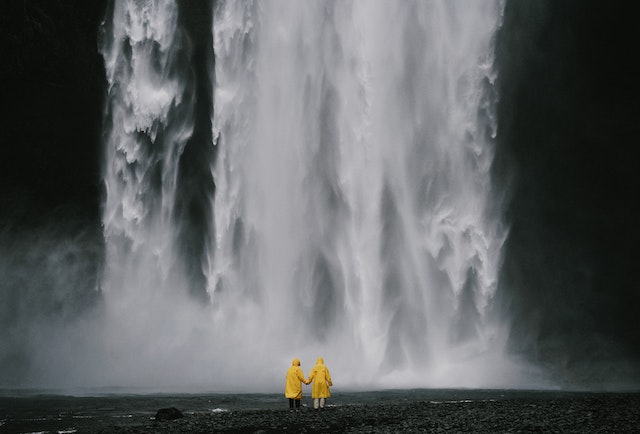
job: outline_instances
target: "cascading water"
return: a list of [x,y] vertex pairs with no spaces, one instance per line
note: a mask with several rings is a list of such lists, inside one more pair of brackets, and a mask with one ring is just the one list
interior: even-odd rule
[[189,340],[184,336],[193,330],[191,320],[197,307],[188,296],[190,282],[185,270],[185,259],[178,254],[180,222],[177,217],[179,163],[186,145],[193,135],[195,110],[191,46],[178,22],[178,7],[174,1],[118,1],[113,4],[112,23],[106,25],[103,51],[109,88],[106,127],[107,142],[104,175],[106,190],[103,221],[107,250],[103,285],[105,301],[104,326],[105,356],[100,365],[103,376],[125,384],[144,385],[161,383],[167,371],[185,366],[183,353],[166,355],[179,350]]
[[[176,254],[181,222],[174,213],[180,157],[193,131],[193,101],[189,50],[177,18],[179,8],[171,1],[115,2],[112,30],[103,50],[109,83],[104,224],[108,252],[104,278],[106,361],[102,362],[104,377],[141,385],[167,383],[166,376],[179,370],[171,384],[200,384],[209,389],[278,390],[292,356],[301,357],[305,373],[317,356],[323,356],[340,387],[513,385],[515,372],[504,353],[504,335],[492,304],[506,231],[491,190],[490,175],[496,126],[492,36],[501,22],[501,1],[448,1],[394,2],[364,1],[217,1],[213,9],[214,68],[211,64],[214,108],[211,118],[216,157],[210,163],[217,191],[210,195],[212,219],[202,258],[186,258]],[[188,295],[191,284],[184,262],[201,260],[210,304],[203,305]]]

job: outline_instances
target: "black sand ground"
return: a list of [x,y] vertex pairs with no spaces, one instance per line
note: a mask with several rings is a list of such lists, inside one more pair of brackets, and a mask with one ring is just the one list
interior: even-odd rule
[[[3,433],[45,432],[56,433],[226,433],[378,433],[434,432],[493,433],[529,432],[550,433],[640,433],[640,393],[579,393],[571,394],[522,395],[482,399],[424,400],[415,397],[384,399],[362,403],[332,405],[318,412],[309,407],[310,402],[297,413],[288,411],[284,398],[281,408],[273,408],[272,404],[259,408],[243,408],[223,411],[216,410],[183,411],[184,418],[170,421],[155,421],[155,412],[131,410],[126,417],[80,417],[81,411],[62,413],[44,420],[12,419],[5,414],[0,429]],[[0,409],[6,411],[6,401]]]

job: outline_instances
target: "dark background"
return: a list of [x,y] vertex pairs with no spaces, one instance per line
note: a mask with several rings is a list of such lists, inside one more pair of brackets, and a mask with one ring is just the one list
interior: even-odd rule
[[624,2],[605,2],[574,0],[531,1],[508,1],[497,50],[500,69],[499,141],[495,182],[508,182],[511,195],[506,215],[511,228],[505,251],[505,260],[500,285],[506,310],[513,320],[511,346],[535,361],[553,366],[560,378],[583,382],[609,380],[622,382],[631,377],[638,379],[640,347],[640,287],[637,282],[639,231],[640,166],[636,157],[639,133],[638,71],[635,23]]
[[[589,384],[605,380],[617,383],[640,379],[640,326],[640,293],[637,282],[637,250],[640,245],[638,199],[640,191],[637,151],[639,132],[637,45],[636,23],[627,2],[579,0],[508,0],[502,28],[496,40],[499,75],[499,127],[494,181],[499,189],[506,192],[506,216],[510,227],[498,295],[505,320],[512,322],[510,349],[552,369],[560,380]],[[47,251],[21,258],[9,258],[14,246],[29,242],[31,234],[54,229],[60,238],[80,236],[97,247],[82,256],[98,275],[101,252],[100,206],[102,195],[100,168],[102,151],[101,132],[105,90],[104,67],[98,49],[98,26],[104,15],[104,1],[68,0],[4,0],[0,6],[0,212],[0,260],[20,267],[20,262],[47,263]],[[22,305],[19,284],[10,285],[5,276],[0,276],[0,298],[6,306],[0,309],[0,325],[6,326],[16,314],[16,306],[29,314],[66,315],[70,307],[53,308],[44,302],[37,307]],[[78,309],[91,302],[78,286]],[[68,299],[54,299],[59,304],[69,303]]]
[[0,214],[30,221],[50,212],[73,212],[93,220],[99,219],[101,140],[101,126],[105,88],[104,67],[98,50],[97,27],[104,15],[104,1],[60,0],[8,0],[0,4],[0,90],[2,110],[2,126],[0,130]]

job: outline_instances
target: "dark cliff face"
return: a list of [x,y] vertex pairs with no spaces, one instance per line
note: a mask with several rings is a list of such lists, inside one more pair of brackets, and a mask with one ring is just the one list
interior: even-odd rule
[[[552,365],[565,375],[588,381],[602,376],[619,375],[618,381],[638,371],[640,336],[636,322],[640,309],[640,292],[636,288],[637,251],[640,241],[638,201],[640,197],[640,166],[634,157],[640,126],[638,122],[638,68],[633,58],[635,33],[633,19],[618,2],[610,3],[587,1],[512,1],[507,2],[504,24],[499,36],[498,51],[501,85],[498,159],[496,163],[497,182],[509,182],[510,200],[506,214],[511,227],[501,279],[501,296],[512,322],[511,348],[525,353],[530,359]],[[612,364],[615,360],[625,360],[626,367]]]
[[101,129],[105,83],[102,59],[98,51],[98,26],[104,13],[104,2],[77,0],[7,0],[0,7],[0,193],[0,328],[4,331],[0,343],[0,383],[6,386],[19,385],[28,380],[33,355],[41,352],[30,341],[33,336],[74,320],[94,306],[99,299],[98,287],[103,248],[100,220],[100,191]]
[[104,69],[97,45],[97,26],[104,13],[104,1],[60,0],[9,0],[0,7],[0,44],[1,56],[0,77],[1,101],[3,117],[0,137],[0,217],[10,214],[33,217],[35,208],[38,214],[47,213],[52,209],[74,207],[83,215],[95,220],[98,216],[99,200],[100,129],[104,88]]

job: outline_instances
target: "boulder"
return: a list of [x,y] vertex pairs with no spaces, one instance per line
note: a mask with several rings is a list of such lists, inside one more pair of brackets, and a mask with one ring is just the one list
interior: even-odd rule
[[164,408],[160,409],[156,412],[155,419],[158,420],[173,420],[185,417],[180,411],[174,407],[170,407],[168,408]]

